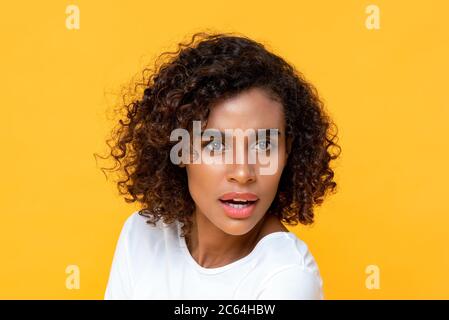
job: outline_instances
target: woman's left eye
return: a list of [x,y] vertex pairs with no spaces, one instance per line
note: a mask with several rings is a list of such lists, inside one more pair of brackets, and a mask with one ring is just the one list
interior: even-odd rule
[[266,151],[270,149],[271,148],[271,144],[270,141],[264,140],[266,141],[262,141],[260,142],[256,145],[257,147],[257,149],[259,149],[263,151]]

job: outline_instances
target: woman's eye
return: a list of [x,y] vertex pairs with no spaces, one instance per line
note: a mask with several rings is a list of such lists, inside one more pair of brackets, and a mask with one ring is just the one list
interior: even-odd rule
[[213,141],[209,143],[205,146],[210,150],[215,151],[222,151],[223,149],[223,144],[221,142],[215,141]]
[[260,142],[256,145],[258,150],[266,151],[270,149],[271,148],[271,144],[270,141],[265,140]]

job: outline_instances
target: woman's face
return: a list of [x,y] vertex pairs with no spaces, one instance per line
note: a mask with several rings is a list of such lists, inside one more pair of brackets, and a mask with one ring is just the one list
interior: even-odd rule
[[[223,132],[227,129],[240,129],[244,132],[248,129],[252,129],[257,133],[257,129],[278,129],[279,133],[277,145],[269,145],[270,132],[268,131],[265,139],[256,138],[252,141],[245,135],[243,148],[237,146],[236,139],[234,134],[232,148],[228,148],[224,139],[219,143],[210,140],[202,143],[201,149],[195,151],[200,152],[203,160],[199,164],[190,163],[186,165],[189,191],[195,203],[197,215],[202,215],[217,228],[230,235],[242,235],[252,230],[255,226],[264,216],[275,197],[282,172],[287,161],[285,129],[285,121],[282,103],[271,99],[263,89],[253,88],[220,102],[211,109],[205,129],[213,129]],[[221,196],[233,192],[251,193],[259,198],[253,205],[250,215],[245,214],[248,210],[239,209],[235,204],[231,205],[220,200]],[[271,174],[262,173],[260,167],[268,168],[257,159],[253,164],[248,159],[248,142],[252,142],[249,148],[255,148],[256,153],[271,148],[269,156],[277,155],[277,164]],[[220,157],[223,161],[219,164],[211,164],[205,163],[204,159],[213,157]],[[232,163],[225,163],[224,155],[232,150]],[[238,152],[244,161],[237,163],[236,159]]]

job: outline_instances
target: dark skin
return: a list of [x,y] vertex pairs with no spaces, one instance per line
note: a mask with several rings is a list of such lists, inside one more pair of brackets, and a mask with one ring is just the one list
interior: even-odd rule
[[[269,148],[277,148],[278,164],[274,174],[265,175],[260,173],[260,162],[251,164],[246,160],[241,164],[235,162],[231,164],[208,164],[204,163],[181,165],[186,167],[190,193],[195,203],[196,208],[193,214],[193,224],[191,232],[186,238],[187,245],[192,256],[201,267],[214,268],[229,264],[244,257],[249,254],[263,237],[274,232],[287,232],[288,230],[276,217],[266,213],[275,197],[282,172],[287,160],[291,142],[285,135],[285,118],[282,104],[268,95],[262,88],[252,88],[232,98],[219,102],[212,108],[207,121],[207,127],[224,131],[224,129],[256,129],[277,128],[280,132],[277,145]],[[234,191],[255,193],[259,198],[252,215],[248,218],[240,219],[231,218],[226,215],[218,199],[222,194]],[[245,148],[237,149],[234,143],[234,155],[240,151],[244,155],[244,159],[248,159],[247,145],[249,140],[246,139]],[[230,152],[223,147],[221,152],[216,152],[214,156],[222,156],[224,152]],[[258,140],[255,146],[258,151],[260,146]],[[202,155],[207,156],[203,150],[198,150]]]
[[[195,217],[194,221],[195,221],[192,231],[193,236],[189,237],[186,241],[190,252],[192,256],[200,266],[208,268],[217,268],[231,263],[244,257],[249,254],[263,237],[274,232],[288,232],[289,230],[281,223],[277,217],[267,214],[250,232],[242,236],[237,237],[232,245],[230,241],[229,249],[225,252],[222,244],[220,244],[214,248],[214,242],[210,243],[205,242],[209,239],[216,240],[217,237],[213,235],[209,236],[202,233],[203,243],[199,244],[198,241],[198,229],[196,223],[207,225],[211,222],[202,222],[201,220],[203,217],[199,214],[199,220]],[[209,251],[204,253],[200,252],[202,248]]]

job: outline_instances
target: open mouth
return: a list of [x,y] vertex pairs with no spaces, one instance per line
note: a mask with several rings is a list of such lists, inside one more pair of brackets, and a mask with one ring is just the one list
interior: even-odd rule
[[222,195],[219,199],[226,215],[233,219],[244,219],[248,218],[252,215],[255,210],[256,204],[259,199],[257,195],[253,193],[249,192],[229,192]]
[[242,209],[250,206],[256,202],[259,200],[252,201],[248,200],[232,200],[234,199],[228,200],[223,200],[219,199],[221,202],[233,208],[238,209]]

